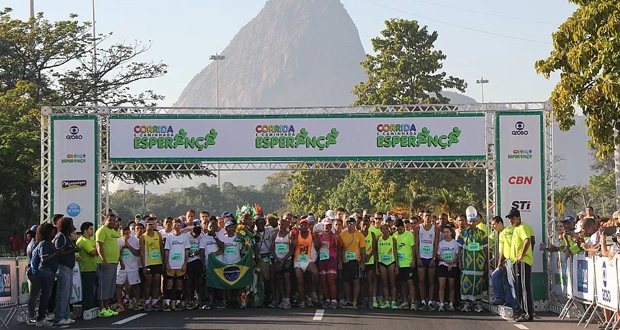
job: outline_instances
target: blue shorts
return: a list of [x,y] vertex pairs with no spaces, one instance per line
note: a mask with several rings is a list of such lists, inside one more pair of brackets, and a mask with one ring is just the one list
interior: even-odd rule
[[[429,259],[421,258],[422,263],[422,267],[427,268],[431,268],[431,266],[430,264],[433,259],[434,258],[427,258]],[[435,267],[434,265],[433,267]]]

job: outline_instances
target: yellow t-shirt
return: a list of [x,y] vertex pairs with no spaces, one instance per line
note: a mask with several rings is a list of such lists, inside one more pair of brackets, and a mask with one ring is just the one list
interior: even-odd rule
[[405,230],[402,234],[399,234],[397,230],[393,235],[396,240],[397,246],[397,250],[398,264],[399,268],[410,268],[413,258],[413,252],[412,248],[415,244],[415,240],[414,235],[410,232]]
[[[104,254],[107,263],[113,264],[118,263],[120,255],[120,250],[118,246],[118,238],[120,238],[119,232],[106,226],[102,226],[97,230],[95,235],[96,239],[96,242],[102,242],[104,250]],[[98,258],[97,263],[102,263],[102,259]]]
[[369,230],[367,235],[365,238],[366,253],[367,259],[369,255],[370,257],[366,263],[367,265],[372,264],[374,264],[374,257],[373,250],[374,244],[373,237],[373,233]]
[[481,230],[485,233],[485,237],[488,237],[488,229],[485,222],[481,222],[475,226]]
[[522,262],[524,262],[529,265],[533,265],[533,258],[531,236],[533,231],[530,226],[522,222],[521,224],[515,227],[513,233],[512,241],[511,260],[514,262],[516,262],[517,257],[520,256],[523,250],[524,244],[525,239],[530,239],[530,243],[528,248],[522,258]]
[[339,245],[343,248],[344,258],[343,258],[345,263],[351,260],[361,261],[360,248],[366,248],[365,237],[358,231],[356,231],[352,234],[346,231],[340,235],[339,240]]
[[503,249],[502,252],[504,256],[505,259],[509,259],[513,261],[511,250],[512,250],[512,238],[514,230],[514,227],[510,226],[509,226],[507,227],[506,227],[500,232],[499,237],[499,242]]

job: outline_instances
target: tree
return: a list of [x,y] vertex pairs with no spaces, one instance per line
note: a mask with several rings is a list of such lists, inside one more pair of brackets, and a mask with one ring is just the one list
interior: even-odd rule
[[445,89],[455,89],[464,92],[467,85],[463,79],[450,76],[440,70],[444,67],[441,62],[448,57],[441,51],[434,49],[434,44],[438,37],[437,32],[429,33],[426,26],[420,27],[416,20],[392,19],[385,21],[386,29],[381,32],[382,37],[376,37],[371,40],[376,55],[366,54],[366,60],[360,64],[365,68],[368,75],[368,81],[355,87],[353,93],[359,97],[355,105],[373,105],[377,104],[386,105],[413,104],[441,104],[448,103],[449,99],[440,93]]
[[370,203],[369,196],[369,188],[364,180],[362,171],[351,171],[338,185],[329,198],[328,202],[331,209],[342,207],[351,212],[353,210],[362,210],[369,207]]
[[293,172],[289,178],[292,182],[292,186],[290,190],[287,194],[287,200],[291,211],[305,214],[311,212],[318,214],[326,212],[330,207],[329,199],[331,194],[348,173],[347,171],[339,170],[330,171],[324,170],[298,170]]
[[553,105],[554,118],[558,121],[562,130],[567,130],[575,124],[575,106],[579,106],[587,118],[588,134],[591,138],[590,146],[598,148],[597,156],[602,157],[611,155],[620,141],[618,130],[620,126],[620,113],[617,108],[620,101],[620,22],[618,18],[620,11],[616,0],[569,0],[578,6],[577,10],[565,21],[553,35],[554,48],[549,57],[536,62],[535,67],[537,72],[548,78],[555,72],[560,72],[560,82],[555,86],[550,99]]
[[574,211],[577,207],[579,199],[582,198],[581,191],[581,187],[575,186],[568,186],[560,188],[554,191],[554,200],[556,204],[556,214],[561,220],[566,214],[571,214],[570,211]]

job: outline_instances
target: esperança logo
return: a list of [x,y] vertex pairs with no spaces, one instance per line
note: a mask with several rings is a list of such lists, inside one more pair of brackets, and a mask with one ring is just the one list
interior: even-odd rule
[[174,129],[172,125],[136,125],[133,130],[134,134],[134,137],[159,137],[174,136]]
[[255,128],[255,132],[257,136],[294,136],[296,131],[294,125],[257,125]]
[[86,161],[86,154],[67,154],[66,157],[61,160],[61,163],[85,163]]
[[447,135],[431,135],[430,130],[424,126],[420,132],[410,131],[415,135],[406,135],[402,136],[398,135],[377,135],[377,147],[382,148],[393,148],[397,146],[402,147],[420,147],[424,146],[431,147],[440,147],[441,149],[445,149],[449,147],[453,144],[459,143],[459,138],[461,131],[458,127],[454,127]]
[[533,154],[531,149],[516,149],[510,154],[508,154],[507,158],[510,159],[531,159]]
[[377,135],[415,135],[417,131],[415,124],[381,124],[377,125]]
[[337,144],[337,138],[339,134],[336,128],[332,128],[329,133],[323,136],[310,136],[306,128],[302,128],[299,132],[293,136],[257,136],[255,139],[255,148],[259,149],[276,148],[293,148],[295,149],[300,147],[313,148],[317,148],[321,150],[328,148],[329,146]]
[[[205,136],[192,137],[188,137],[187,133],[184,129],[180,129],[173,137],[169,136],[134,136],[134,149],[151,149],[155,148],[160,149],[175,149],[179,147],[183,147],[186,149],[196,149],[199,151],[205,150],[210,146],[215,145],[218,133],[215,129],[211,129]],[[143,133],[146,134],[169,134],[167,133]],[[171,131],[173,126],[168,126]],[[154,128],[158,126],[150,126]],[[158,127],[163,128],[163,125]]]

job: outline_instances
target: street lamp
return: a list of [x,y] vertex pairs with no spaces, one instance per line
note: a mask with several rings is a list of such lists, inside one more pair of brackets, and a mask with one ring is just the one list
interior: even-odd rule
[[482,102],[484,105],[484,84],[489,83],[489,80],[487,80],[482,77],[478,80],[476,80],[476,83],[481,85],[482,91]]
[[[217,54],[213,55],[212,54],[209,58],[209,59],[216,62],[216,107],[219,108],[219,61],[224,60],[226,56],[215,53]],[[217,181],[218,187],[221,191],[221,183],[220,170],[218,165],[217,176]]]

